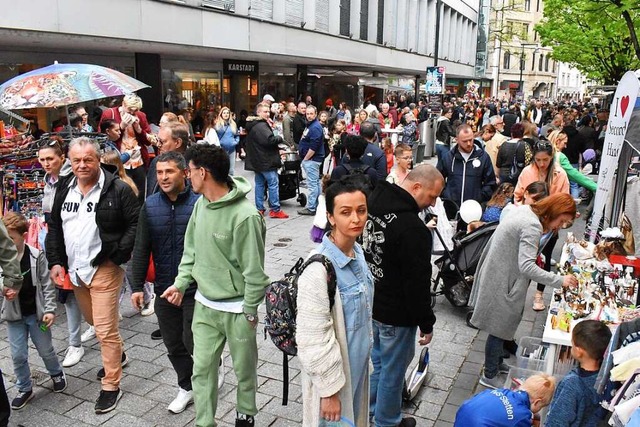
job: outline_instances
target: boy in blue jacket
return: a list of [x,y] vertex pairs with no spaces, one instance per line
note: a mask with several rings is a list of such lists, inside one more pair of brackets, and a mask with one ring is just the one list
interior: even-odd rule
[[579,362],[579,367],[574,369],[560,382],[553,398],[544,427],[584,427],[597,426],[600,420],[598,413],[600,399],[594,387],[603,357],[612,335],[608,327],[600,321],[592,320],[584,320],[573,327],[571,355]]
[[506,389],[486,390],[464,402],[457,412],[454,427],[531,427],[533,415],[548,405],[553,395],[555,387],[555,379],[551,376],[541,373],[529,377],[517,391]]

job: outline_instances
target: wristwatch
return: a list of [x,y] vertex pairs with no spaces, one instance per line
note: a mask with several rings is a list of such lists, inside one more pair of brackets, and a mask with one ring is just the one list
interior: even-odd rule
[[246,320],[252,323],[256,323],[258,320],[258,316],[253,314],[245,313],[244,314]]

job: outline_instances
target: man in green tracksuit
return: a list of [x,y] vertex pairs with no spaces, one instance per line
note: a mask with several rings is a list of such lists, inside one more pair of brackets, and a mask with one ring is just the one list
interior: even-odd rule
[[196,412],[196,426],[216,426],[215,417],[218,394],[218,366],[224,345],[228,342],[238,383],[236,427],[254,426],[254,416],[257,412],[256,401],[257,375],[257,344],[256,340],[257,308],[262,301],[269,280],[264,271],[264,252],[266,228],[263,218],[246,196],[252,187],[243,177],[229,177],[229,156],[217,146],[197,145],[187,150],[185,157],[188,163],[188,174],[194,191],[202,195],[195,205],[185,234],[183,255],[174,285],[168,288],[161,297],[173,304],[181,305],[183,293],[194,280],[197,284],[196,301],[192,326],[194,345],[194,361],[192,383]]

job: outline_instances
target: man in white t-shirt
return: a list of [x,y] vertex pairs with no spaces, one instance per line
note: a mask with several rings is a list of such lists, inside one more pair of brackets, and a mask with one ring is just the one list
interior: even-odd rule
[[102,383],[102,389],[95,405],[95,412],[99,414],[113,411],[122,395],[119,387],[122,374],[122,367],[127,361],[118,327],[118,301],[125,272],[120,266],[129,260],[134,244],[139,211],[138,200],[130,186],[100,165],[100,145],[84,136],[70,141],[69,156],[74,177],[69,184],[57,189],[53,204],[46,243],[47,256],[52,281],[62,284],[67,273],[72,284],[75,296],[86,321],[94,327],[101,349],[103,368],[97,373]]

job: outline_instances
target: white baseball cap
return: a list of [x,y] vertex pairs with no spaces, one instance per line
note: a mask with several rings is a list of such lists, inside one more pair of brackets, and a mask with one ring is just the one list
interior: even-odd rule
[[275,100],[270,94],[266,94],[265,96],[264,94],[263,101],[265,101],[275,102]]

